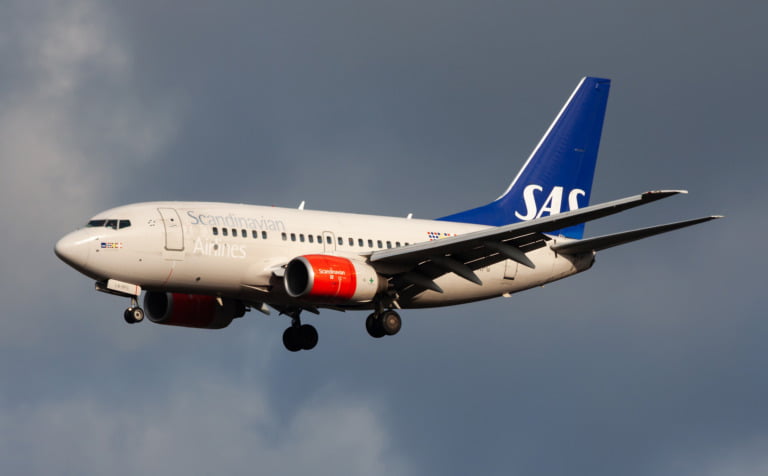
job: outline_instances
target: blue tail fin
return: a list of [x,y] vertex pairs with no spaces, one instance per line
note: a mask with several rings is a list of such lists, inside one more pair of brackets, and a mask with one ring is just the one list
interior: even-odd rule
[[[486,205],[440,218],[439,220],[498,226],[537,218],[587,206],[589,202],[610,84],[608,79],[585,77],[579,84],[507,190],[496,200]],[[584,225],[581,224],[553,232],[572,238],[582,239]]]

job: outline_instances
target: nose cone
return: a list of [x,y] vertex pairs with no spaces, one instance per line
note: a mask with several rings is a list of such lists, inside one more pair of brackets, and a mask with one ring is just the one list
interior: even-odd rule
[[56,244],[54,250],[56,255],[63,261],[74,268],[79,270],[83,270],[87,264],[89,252],[88,240],[84,240],[75,232],[67,235],[60,239]]

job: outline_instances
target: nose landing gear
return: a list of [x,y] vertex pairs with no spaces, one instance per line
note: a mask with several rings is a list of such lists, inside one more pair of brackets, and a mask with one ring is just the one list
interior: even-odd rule
[[140,322],[144,319],[144,312],[142,308],[138,307],[130,307],[125,310],[124,314],[124,318],[126,322],[130,324],[134,324]]
[[111,279],[103,281],[96,281],[95,286],[97,291],[117,296],[130,298],[130,306],[124,312],[123,317],[127,324],[134,324],[143,321],[145,316],[144,310],[138,305],[138,299],[143,289],[138,285]]
[[134,324],[143,321],[144,317],[144,310],[138,306],[138,301],[136,297],[132,295],[131,300],[131,305],[124,312],[124,320],[129,324]]

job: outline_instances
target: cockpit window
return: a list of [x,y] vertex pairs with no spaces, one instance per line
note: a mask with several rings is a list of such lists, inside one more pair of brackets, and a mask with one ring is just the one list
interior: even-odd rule
[[118,220],[116,219],[100,219],[98,220],[91,220],[87,223],[86,227],[106,227],[114,229],[121,229],[126,228],[131,226],[131,221],[123,219]]

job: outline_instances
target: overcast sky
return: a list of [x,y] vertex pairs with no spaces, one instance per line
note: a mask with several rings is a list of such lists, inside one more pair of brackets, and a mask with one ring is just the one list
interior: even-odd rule
[[[768,5],[757,1],[606,2],[333,0],[197,2],[187,1],[5,0],[0,5],[0,183],[2,242],[0,250],[0,474],[166,474],[607,475],[743,476],[768,473],[768,322],[764,311],[766,148]],[[158,199],[209,200],[310,208],[429,218],[484,204],[504,190],[580,78],[588,74],[613,79],[592,199],[595,203],[658,188],[688,188],[691,193],[587,225],[587,236],[717,213],[728,218],[601,253],[590,272],[512,297],[444,309],[403,311],[403,332],[376,342],[364,332],[365,313],[324,312],[311,320],[321,335],[313,352],[288,353],[280,341],[288,319],[251,314],[222,331],[178,329],[146,323],[128,327],[121,318],[128,301],[94,292],[93,283],[55,258],[52,244],[96,213],[119,204]]]

